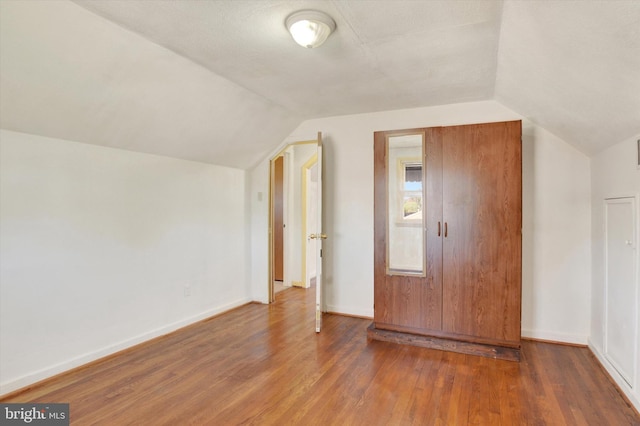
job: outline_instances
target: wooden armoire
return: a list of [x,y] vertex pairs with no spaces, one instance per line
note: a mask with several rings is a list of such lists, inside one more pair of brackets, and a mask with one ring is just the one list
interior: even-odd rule
[[522,216],[521,121],[374,132],[374,321],[368,330],[368,338],[518,361],[520,356],[521,318],[521,238]]

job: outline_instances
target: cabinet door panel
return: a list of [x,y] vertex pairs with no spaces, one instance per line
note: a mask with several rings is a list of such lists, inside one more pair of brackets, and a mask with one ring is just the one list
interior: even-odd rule
[[443,332],[474,337],[502,343],[517,343],[520,339],[521,253],[521,125],[519,121],[442,128],[443,170],[443,219],[446,232],[443,239]]
[[[441,218],[441,151],[439,139],[432,136],[436,129],[413,129],[388,132],[375,132],[374,137],[374,280],[374,320],[376,327],[382,329],[409,330],[420,333],[441,329],[442,305],[441,282],[441,238],[437,233],[437,223]],[[398,197],[389,194],[389,179],[396,179],[396,171],[390,171],[390,164],[400,164],[401,160],[389,158],[388,142],[389,138],[399,137],[418,134],[423,140],[424,188],[421,214],[424,215],[424,230],[419,222],[400,223],[402,219],[393,219],[391,212],[395,212],[394,203],[398,203]],[[389,231],[391,226],[424,233],[423,244],[424,270],[419,273],[408,269],[403,273],[402,269],[389,265],[389,250],[394,244],[389,240],[396,237]]]

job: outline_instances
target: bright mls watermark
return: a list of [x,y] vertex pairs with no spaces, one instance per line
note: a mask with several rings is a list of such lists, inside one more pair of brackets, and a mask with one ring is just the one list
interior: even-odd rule
[[24,424],[43,426],[69,426],[69,404],[63,403],[52,403],[48,404],[38,403],[0,403],[0,425],[26,425]]

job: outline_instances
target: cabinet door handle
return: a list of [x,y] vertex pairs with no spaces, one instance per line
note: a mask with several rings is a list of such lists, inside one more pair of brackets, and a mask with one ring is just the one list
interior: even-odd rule
[[441,235],[441,223],[442,222],[438,221],[438,227],[437,236],[440,237]]
[[446,221],[444,224],[444,237],[446,238],[448,234],[448,226]]

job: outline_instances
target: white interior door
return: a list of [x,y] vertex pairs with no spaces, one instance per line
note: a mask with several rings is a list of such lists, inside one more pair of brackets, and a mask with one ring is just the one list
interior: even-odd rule
[[326,237],[323,226],[322,203],[322,199],[323,187],[322,183],[323,179],[322,173],[323,167],[323,157],[322,134],[318,131],[317,142],[317,181],[316,192],[317,202],[316,207],[317,211],[316,232],[309,237],[316,240],[316,326],[315,324],[316,332],[320,332],[322,324],[323,290],[323,268],[322,255],[323,241]]
[[609,199],[605,200],[605,272],[606,276],[605,289],[605,305],[604,346],[605,356],[631,387],[637,348],[637,302],[636,255],[635,202],[635,197]]

